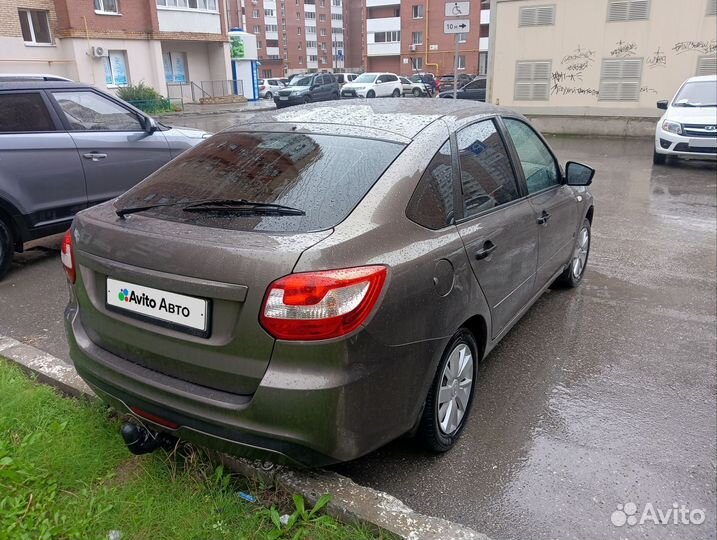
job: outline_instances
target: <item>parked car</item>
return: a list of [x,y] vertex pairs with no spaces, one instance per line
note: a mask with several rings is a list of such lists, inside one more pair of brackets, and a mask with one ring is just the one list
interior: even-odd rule
[[119,99],[87,85],[61,81],[33,81],[0,82],[0,279],[9,270],[14,252],[21,251],[25,242],[67,230],[75,213],[79,210],[115,197],[130,188],[183,151],[201,141],[207,134],[203,131],[165,126],[144,113]]
[[575,288],[583,279],[589,251],[594,202],[588,188],[595,171],[572,161],[563,170],[548,144],[523,116],[507,110],[466,101],[404,99],[312,104],[295,111],[262,112],[188,151],[116,200],[79,213],[63,244],[63,262],[72,290],[64,319],[75,369],[97,394],[122,413],[132,412],[153,432],[129,423],[122,432],[132,451],[142,453],[156,448],[155,430],[242,455],[317,465],[355,459],[406,433],[415,433],[432,451],[446,451],[455,444],[468,417],[476,387],[477,365],[554,281]]
[[433,74],[428,72],[429,73],[418,73],[409,78],[412,82],[422,84],[424,85],[425,91],[429,95],[433,95],[435,92],[437,87],[437,83],[435,78]]
[[[457,90],[456,91],[456,99],[467,99],[485,102],[486,98],[486,76],[478,76],[467,84]],[[441,92],[438,97],[443,98],[453,98],[453,89]]]
[[334,73],[334,77],[335,76],[340,86],[342,86],[346,84],[354,81],[359,75],[355,73]]
[[351,83],[347,83],[342,89],[341,93],[342,97],[360,97],[365,98],[388,97],[400,97],[403,92],[403,86],[397,75],[392,73],[363,73]]
[[414,82],[409,79],[405,77],[399,77],[402,85],[402,96],[411,95],[415,97],[419,97],[427,93],[427,89],[426,85],[422,82]]
[[693,77],[684,82],[670,102],[663,100],[657,102],[657,107],[666,111],[658,123],[656,129],[653,162],[657,164],[665,164],[668,157],[717,160],[717,75]]
[[[439,92],[452,91],[454,86],[455,78],[453,74],[448,74],[450,75],[445,75],[439,78],[437,82],[437,91]],[[458,88],[459,88],[469,83],[473,78],[466,74],[458,74]]]
[[330,73],[316,73],[293,77],[287,87],[278,91],[278,93],[274,98],[277,108],[319,101],[339,99],[340,95],[340,87],[334,75]]
[[260,98],[271,99],[277,94],[279,89],[287,87],[281,78],[268,78],[266,79],[260,79],[259,82]]

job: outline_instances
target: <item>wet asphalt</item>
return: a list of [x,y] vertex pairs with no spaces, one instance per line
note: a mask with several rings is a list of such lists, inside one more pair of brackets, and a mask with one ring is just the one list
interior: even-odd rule
[[[596,205],[591,252],[585,281],[578,290],[549,290],[482,363],[471,416],[459,444],[449,453],[439,456],[425,454],[412,440],[399,440],[362,459],[333,468],[358,482],[390,493],[418,511],[466,524],[496,539],[707,539],[716,537],[717,416],[717,279],[716,236],[717,169],[714,163],[682,161],[673,166],[652,166],[650,140],[566,138],[548,139],[562,160],[582,160],[598,169],[592,189]],[[16,257],[11,273],[0,285],[0,332],[67,359],[68,353],[62,326],[62,311],[68,294],[58,255],[59,236],[32,243],[27,252]],[[704,523],[695,524],[655,523],[650,516],[673,509],[673,503],[704,512]],[[239,119],[241,115],[183,118],[181,125],[217,130]],[[617,507],[634,502],[638,524],[613,525],[626,517]],[[649,503],[654,511],[642,525],[638,523]]]

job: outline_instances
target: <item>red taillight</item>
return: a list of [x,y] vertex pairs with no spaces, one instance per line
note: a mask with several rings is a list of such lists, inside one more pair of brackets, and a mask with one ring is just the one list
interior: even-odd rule
[[76,271],[74,257],[74,253],[71,230],[68,230],[63,239],[61,245],[61,259],[68,281],[72,284],[74,284],[76,280]]
[[175,430],[180,426],[175,423],[155,415],[154,415],[136,407],[130,407],[130,410],[136,415],[142,418],[150,421],[173,430]]
[[365,322],[371,313],[381,293],[388,270],[383,266],[367,266],[327,271],[291,274],[274,282],[269,286],[262,308],[260,319],[262,325],[274,338],[288,340],[318,340],[334,338],[348,334]]

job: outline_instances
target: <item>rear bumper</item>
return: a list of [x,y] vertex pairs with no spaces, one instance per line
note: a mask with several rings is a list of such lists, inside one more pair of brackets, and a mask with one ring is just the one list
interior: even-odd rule
[[[358,339],[354,336],[351,350],[347,342],[306,346],[277,342],[270,364],[256,392],[251,395],[239,395],[197,386],[148,369],[123,359],[93,343],[86,333],[75,305],[70,303],[64,315],[71,356],[78,374],[107,402],[122,412],[130,412],[130,407],[136,407],[179,425],[177,431],[143,420],[155,428],[208,447],[241,456],[314,467],[355,459],[410,431],[419,415],[431,377],[432,359],[441,353],[443,343],[434,341],[389,348],[378,344],[369,337]],[[351,361],[352,356],[361,357],[361,361]]]

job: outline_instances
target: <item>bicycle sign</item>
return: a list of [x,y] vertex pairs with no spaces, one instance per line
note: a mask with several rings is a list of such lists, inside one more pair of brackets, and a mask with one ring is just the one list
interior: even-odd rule
[[470,31],[470,19],[456,19],[452,20],[444,20],[444,34],[451,34],[466,33]]
[[461,2],[449,2],[445,4],[445,16],[447,17],[468,16],[470,13],[470,1],[463,1]]

